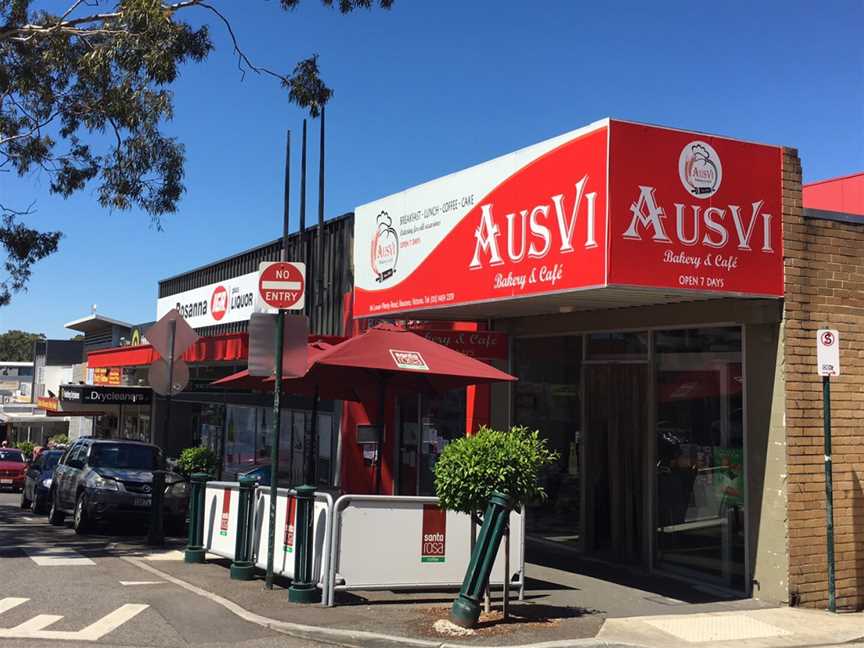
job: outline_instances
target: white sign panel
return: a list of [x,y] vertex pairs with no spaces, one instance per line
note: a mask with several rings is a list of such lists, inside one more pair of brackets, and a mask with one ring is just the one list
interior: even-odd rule
[[839,331],[831,329],[819,329],[817,332],[817,371],[820,376],[825,376],[834,377],[840,375],[839,336]]
[[276,312],[263,302],[259,296],[258,271],[250,273],[159,299],[157,303],[157,321],[175,307],[190,326],[196,328],[249,320],[253,312]]

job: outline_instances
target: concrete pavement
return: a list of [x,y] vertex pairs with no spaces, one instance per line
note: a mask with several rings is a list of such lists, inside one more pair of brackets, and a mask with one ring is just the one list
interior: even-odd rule
[[768,648],[864,644],[864,616],[788,608],[771,608],[752,601],[726,600],[715,592],[690,591],[683,583],[657,582],[623,568],[583,561],[574,567],[572,556],[546,557],[528,566],[529,588],[525,602],[513,602],[514,620],[501,624],[493,613],[475,634],[460,637],[436,631],[435,622],[445,618],[454,593],[408,594],[385,592],[342,593],[338,608],[288,604],[285,582],[278,582],[275,591],[264,590],[260,578],[247,582],[229,580],[226,561],[211,559],[205,565],[186,565],[179,550],[181,539],[175,539],[175,547],[155,552],[140,544],[140,528],[118,535],[76,536],[69,527],[51,527],[44,518],[17,509],[17,496],[0,495],[0,648],[51,648],[88,645],[142,648],[276,648],[311,648],[327,644],[350,646],[409,646],[428,648],[481,645],[605,648],[628,646],[676,648]]
[[[78,536],[68,527],[51,527],[44,516],[35,516],[18,508],[18,495],[3,493],[0,497],[0,648],[81,646],[88,645],[146,648],[228,647],[251,648],[311,648],[318,644],[294,638],[243,620],[207,600],[140,569],[124,559],[118,547],[138,540],[140,536]],[[146,547],[139,547],[137,552],[147,561],[161,556],[152,556]],[[141,529],[129,529],[136,534]]]

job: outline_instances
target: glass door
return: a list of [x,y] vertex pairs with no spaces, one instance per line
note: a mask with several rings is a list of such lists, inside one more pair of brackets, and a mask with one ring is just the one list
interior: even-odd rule
[[519,338],[513,341],[513,373],[520,378],[513,386],[513,419],[516,424],[538,431],[550,448],[558,453],[558,461],[544,469],[541,480],[546,496],[543,500],[530,503],[527,507],[527,530],[532,536],[579,549],[581,545],[582,499],[582,424],[581,387],[583,336],[574,335],[536,338]]
[[656,334],[657,384],[656,427],[657,448],[656,483],[656,566],[710,579],[736,590],[745,591],[745,499],[743,416],[743,383],[740,328],[719,328],[693,330],[661,331]]

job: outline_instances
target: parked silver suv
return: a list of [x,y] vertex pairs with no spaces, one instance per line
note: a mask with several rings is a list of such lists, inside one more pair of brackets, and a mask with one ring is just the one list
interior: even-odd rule
[[[100,440],[83,437],[71,445],[61,459],[55,471],[51,486],[49,522],[54,525],[62,525],[66,514],[73,514],[73,527],[78,534],[86,533],[95,522],[125,519],[147,519],[151,511],[153,471],[162,468],[161,450],[155,445],[123,440]],[[185,522],[188,490],[186,481],[178,474],[168,473],[165,480],[166,485],[163,498],[165,527],[169,535],[182,535]]]

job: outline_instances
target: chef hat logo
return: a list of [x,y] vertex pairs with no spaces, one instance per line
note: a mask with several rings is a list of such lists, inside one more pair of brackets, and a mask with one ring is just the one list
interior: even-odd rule
[[384,229],[392,227],[392,219],[387,211],[383,210],[377,215],[377,222],[380,228],[382,225]]
[[710,153],[703,145],[699,144],[694,144],[691,148],[691,152],[695,158],[707,162],[711,157]]

